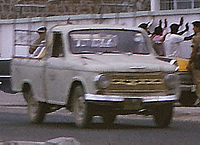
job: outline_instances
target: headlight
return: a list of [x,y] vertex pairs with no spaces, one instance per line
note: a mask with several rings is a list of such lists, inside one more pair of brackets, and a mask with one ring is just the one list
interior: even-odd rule
[[164,77],[164,82],[167,88],[170,89],[177,89],[175,88],[179,87],[180,82],[179,77],[178,75],[174,74],[169,74]]
[[107,76],[103,74],[101,74],[95,77],[95,82],[98,89],[103,89],[107,88],[110,84],[110,82]]

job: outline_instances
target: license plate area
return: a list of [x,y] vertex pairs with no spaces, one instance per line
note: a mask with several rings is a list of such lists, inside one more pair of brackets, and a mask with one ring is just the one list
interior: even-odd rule
[[141,103],[142,103],[142,99],[125,99],[124,102],[124,110],[135,110],[140,109]]

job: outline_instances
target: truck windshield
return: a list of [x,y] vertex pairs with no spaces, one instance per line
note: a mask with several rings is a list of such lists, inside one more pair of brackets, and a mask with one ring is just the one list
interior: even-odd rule
[[69,34],[72,53],[76,54],[93,53],[122,53],[143,54],[149,54],[150,52],[148,49],[147,45],[146,40],[142,34],[143,33],[137,32],[139,31],[121,30],[117,30],[104,29],[100,30],[85,30],[73,31]]

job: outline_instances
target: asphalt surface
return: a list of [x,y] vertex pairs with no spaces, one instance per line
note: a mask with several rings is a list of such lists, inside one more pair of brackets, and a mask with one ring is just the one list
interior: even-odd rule
[[[9,94],[2,92],[0,92],[0,112],[7,112],[8,118],[11,117],[13,117],[13,114],[21,113],[17,115],[27,118],[26,119],[24,122],[28,122],[28,118],[25,114],[27,113],[26,106],[27,105],[21,93],[15,94]],[[174,108],[174,117],[173,119],[175,123],[171,125],[176,126],[177,126],[180,124],[184,124],[184,126],[188,126],[189,127],[188,131],[191,127],[190,126],[193,122],[196,126],[196,123],[200,122],[200,107],[181,107],[180,105],[176,105],[178,106]],[[139,120],[140,123],[141,121],[138,115],[125,115],[123,116],[119,116],[119,122],[122,121],[128,121],[132,119],[137,120],[135,121]],[[52,114],[53,117],[56,117],[53,115],[57,115],[60,117],[64,116],[65,119],[65,115],[72,116],[70,112],[66,111],[64,108]],[[122,131],[123,130],[126,132],[130,130],[128,128],[126,131],[126,129],[122,127]],[[81,131],[78,130],[77,133],[74,133],[75,135],[80,134]],[[0,145],[2,144],[1,139],[0,140]],[[44,126],[42,126],[41,129],[44,129]],[[53,122],[56,120],[58,119],[54,119]],[[47,128],[50,126],[46,126]],[[21,123],[20,121],[19,125]],[[68,123],[71,124],[71,123],[72,122]],[[121,124],[117,125],[120,126],[120,125]],[[71,127],[70,125],[69,129]],[[40,127],[37,128],[40,129]],[[68,129],[67,133],[69,131]],[[51,120],[51,115],[50,118]],[[12,126],[12,121],[11,124]],[[54,122],[53,125],[55,124]],[[18,124],[17,127],[18,129]],[[38,141],[40,140],[35,140]]]

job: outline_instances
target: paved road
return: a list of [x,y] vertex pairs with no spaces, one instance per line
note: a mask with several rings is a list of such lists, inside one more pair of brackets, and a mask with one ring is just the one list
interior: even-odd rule
[[[199,145],[200,135],[200,107],[191,107],[187,108],[183,107],[176,107],[173,121],[169,128],[165,129],[160,129],[156,128],[151,118],[149,117],[142,117],[134,115],[120,116],[119,115],[114,127],[109,129],[104,127],[102,122],[99,117],[95,119],[93,125],[88,129],[79,129],[75,126],[73,118],[71,114],[64,109],[62,109],[54,113],[48,115],[44,123],[39,125],[31,124],[26,111],[26,104],[23,99],[20,93],[16,95],[12,95],[5,99],[0,99],[5,102],[0,105],[0,141],[20,140],[21,141],[45,141],[54,138],[61,137],[73,137],[79,141],[83,145],[156,145]],[[14,100],[19,103],[13,103]],[[4,97],[2,94],[0,98]]]
[[17,140],[28,141],[44,141],[48,140],[52,138],[63,137],[73,137],[79,141],[83,145],[156,145],[198,145],[199,143],[200,132],[199,109],[195,108],[190,108],[186,111],[182,112],[185,108],[175,108],[175,117],[172,123],[169,128],[165,129],[160,129],[156,128],[153,122],[150,117],[142,117],[133,115],[125,116],[119,116],[116,122],[114,127],[110,129],[105,128],[101,122],[100,118],[96,118],[91,128],[87,129],[79,129],[75,126],[73,118],[70,113],[63,109],[54,113],[48,115],[44,123],[39,125],[31,124],[29,119],[26,113],[26,107],[10,107],[0,106],[0,140],[3,141]]

